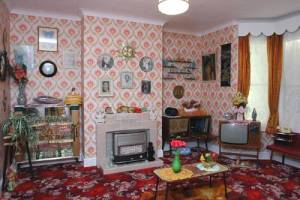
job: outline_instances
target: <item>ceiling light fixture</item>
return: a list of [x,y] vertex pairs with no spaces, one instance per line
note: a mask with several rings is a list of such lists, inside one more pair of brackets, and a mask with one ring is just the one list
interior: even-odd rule
[[185,12],[189,9],[189,0],[159,0],[158,7],[159,11],[164,14],[169,15],[176,15],[181,14]]

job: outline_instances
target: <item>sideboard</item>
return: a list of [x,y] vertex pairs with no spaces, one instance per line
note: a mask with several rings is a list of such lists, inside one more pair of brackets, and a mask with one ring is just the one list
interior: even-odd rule
[[[165,143],[168,142],[168,143],[173,139],[178,138],[176,139],[189,140],[196,140],[197,142],[197,146],[199,149],[200,145],[200,140],[205,141],[206,149],[207,151],[208,149],[207,143],[210,137],[211,133],[211,116],[209,115],[202,115],[200,116],[187,116],[163,116],[162,119],[162,149],[164,149]],[[171,151],[171,146],[170,149]]]

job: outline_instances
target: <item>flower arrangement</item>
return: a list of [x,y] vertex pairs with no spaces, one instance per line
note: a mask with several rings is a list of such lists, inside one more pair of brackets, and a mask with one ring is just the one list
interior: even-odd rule
[[248,102],[247,103],[247,98],[244,96],[243,95],[241,92],[237,92],[233,98],[233,102],[234,108],[233,110],[236,115],[236,119],[239,120],[244,120],[244,113],[247,111],[246,106]]
[[181,140],[172,140],[171,143],[170,142],[172,148],[176,148],[178,151],[178,148],[185,147],[186,146],[186,142],[185,142]]
[[246,107],[246,106],[248,102],[247,103],[247,98],[244,96],[243,95],[241,92],[237,92],[233,98],[233,105],[237,107],[243,106],[241,107]]
[[23,83],[27,82],[28,78],[27,80],[27,69],[26,65],[22,64],[16,64],[14,68],[13,67],[12,75],[16,82],[16,83],[20,84],[18,83]]

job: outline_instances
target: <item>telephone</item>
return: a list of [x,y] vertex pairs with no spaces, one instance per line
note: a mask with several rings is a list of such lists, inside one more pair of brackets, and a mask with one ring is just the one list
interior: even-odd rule
[[278,125],[277,129],[279,132],[286,133],[291,133],[292,132],[291,128],[285,127],[279,127]]

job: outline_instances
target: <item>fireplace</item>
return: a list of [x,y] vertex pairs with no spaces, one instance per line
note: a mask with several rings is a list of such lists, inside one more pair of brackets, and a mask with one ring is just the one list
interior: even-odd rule
[[118,131],[112,132],[113,141],[113,162],[117,164],[120,164],[133,162],[142,161],[146,160],[147,156],[148,130],[142,129],[140,130],[134,130]]
[[[97,167],[100,168],[103,174],[108,174],[147,168],[159,167],[163,165],[163,161],[157,158],[158,147],[157,143],[158,139],[158,122],[150,119],[150,113],[122,113],[118,114],[110,114],[105,116],[105,123],[97,123],[96,146],[96,157]],[[155,161],[147,161],[146,156],[147,146],[149,142],[152,142],[155,152],[154,157]]]

